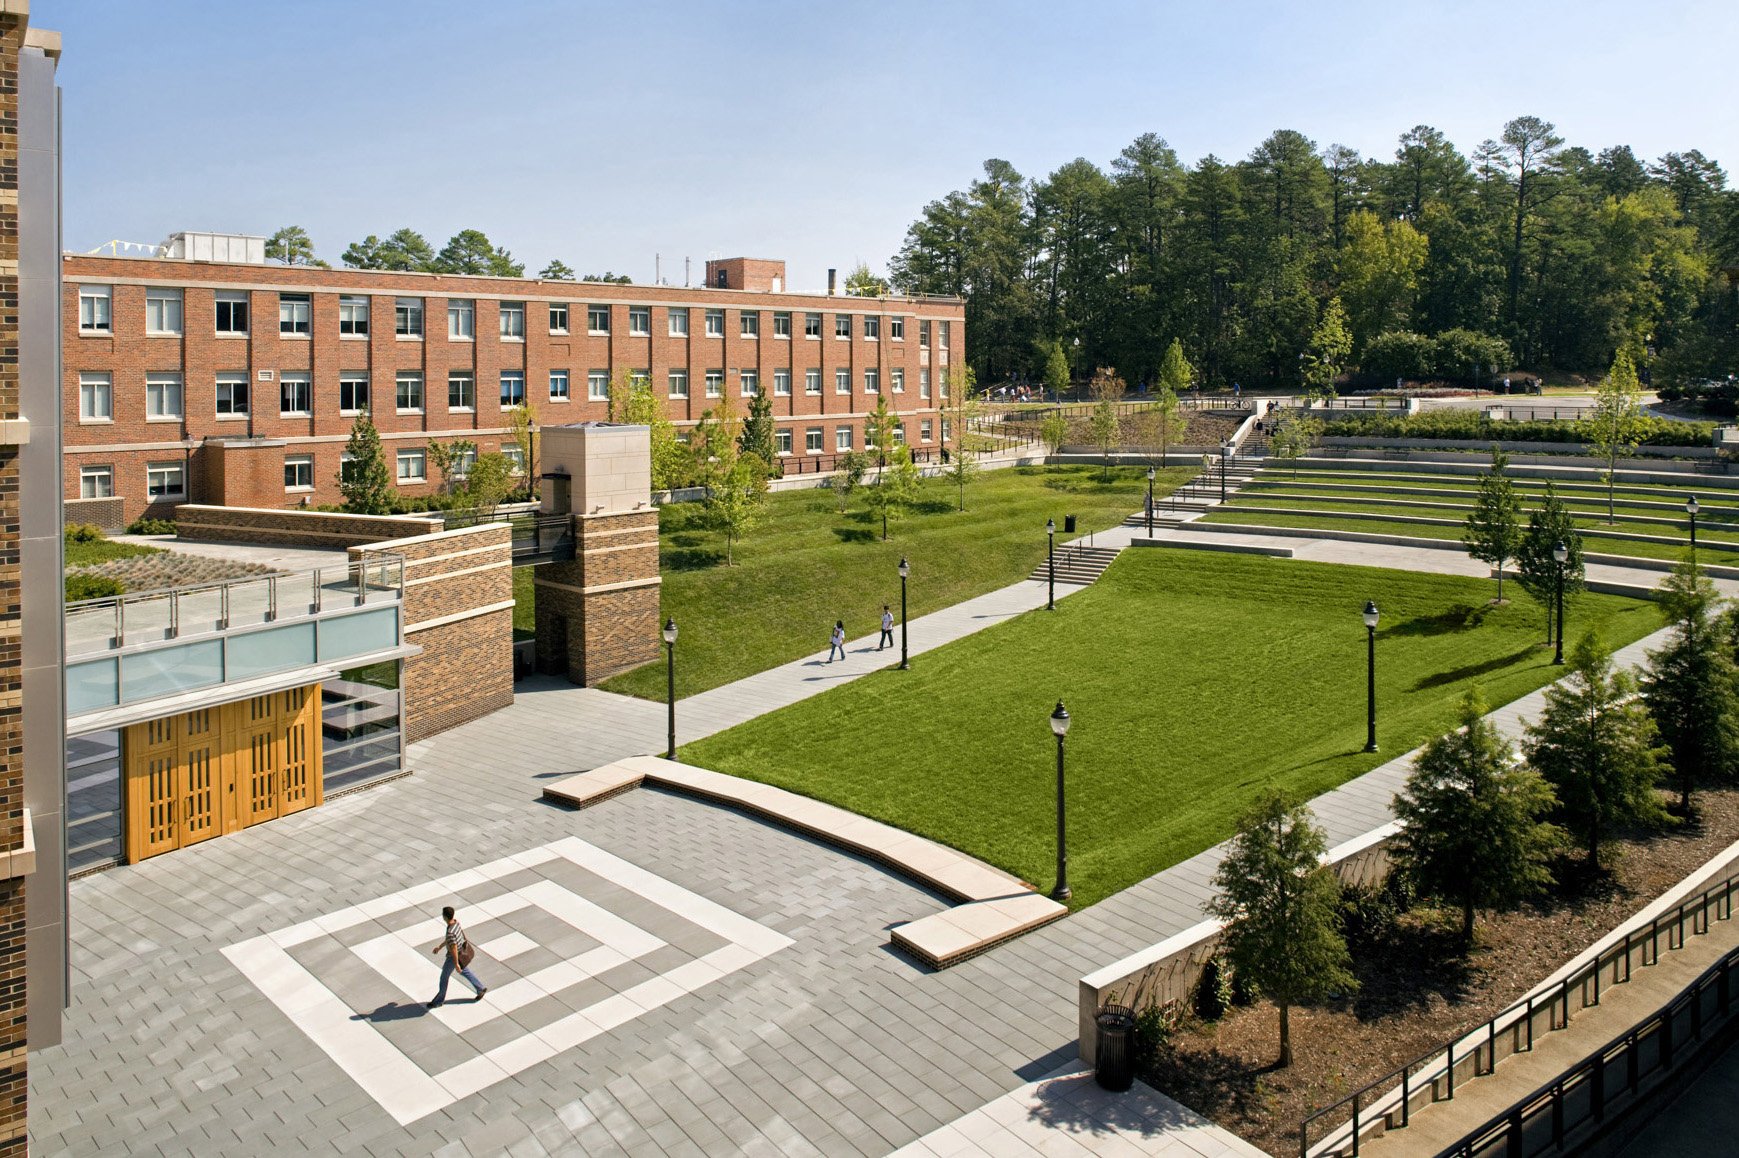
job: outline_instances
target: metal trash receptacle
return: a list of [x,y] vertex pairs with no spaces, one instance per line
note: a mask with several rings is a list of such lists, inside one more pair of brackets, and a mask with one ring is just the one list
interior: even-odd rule
[[1073,515],[1066,515],[1064,522],[1064,532],[1068,534],[1072,534],[1076,533],[1077,516]]
[[1125,1006],[1108,1005],[1101,1008],[1096,1015],[1097,1041],[1095,1052],[1095,1078],[1100,1087],[1113,1092],[1124,1092],[1131,1088],[1134,1078],[1134,1035],[1136,1020],[1134,1010]]

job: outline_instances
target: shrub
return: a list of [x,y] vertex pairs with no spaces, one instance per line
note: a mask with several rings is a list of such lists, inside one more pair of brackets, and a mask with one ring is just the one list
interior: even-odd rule
[[1463,380],[1468,378],[1476,365],[1487,373],[1512,365],[1512,353],[1502,338],[1457,328],[1444,331],[1432,337],[1410,331],[1391,331],[1378,335],[1367,344],[1360,361],[1362,377],[1387,384],[1397,378]]
[[1439,332],[1432,340],[1432,357],[1431,366],[1433,376],[1445,379],[1458,379],[1468,374],[1478,365],[1485,374],[1512,365],[1511,351],[1504,339],[1459,328]]
[[[1594,439],[1592,426],[1573,420],[1503,421],[1490,419],[1478,411],[1442,408],[1413,415],[1366,414],[1350,413],[1326,420],[1323,432],[1326,436],[1457,440],[1468,441],[1551,442],[1585,444]],[[1644,446],[1705,447],[1712,445],[1713,424],[1684,422],[1648,416],[1640,419]]]
[[83,572],[73,572],[66,575],[64,585],[66,602],[70,603],[85,600],[116,596],[124,593],[126,587],[118,580],[107,576],[91,574]]
[[1361,370],[1365,375],[1388,381],[1398,378],[1422,380],[1431,376],[1431,369],[1434,363],[1432,341],[1427,336],[1409,331],[1390,331],[1377,336],[1368,343],[1360,361]]
[[106,537],[99,527],[89,524],[67,524],[64,529],[64,538],[67,543],[86,543],[100,541]]
[[1195,991],[1193,1004],[1196,1015],[1204,1021],[1216,1021],[1230,1009],[1233,1003],[1232,971],[1227,961],[1217,954],[1205,964]]
[[1169,1047],[1175,1026],[1173,1017],[1160,1004],[1149,1004],[1136,1015],[1133,1039],[1133,1059],[1138,1071],[1150,1070],[1162,1051]]
[[137,535],[163,535],[176,533],[176,524],[171,520],[159,518],[142,517],[136,520],[127,527],[127,533]]

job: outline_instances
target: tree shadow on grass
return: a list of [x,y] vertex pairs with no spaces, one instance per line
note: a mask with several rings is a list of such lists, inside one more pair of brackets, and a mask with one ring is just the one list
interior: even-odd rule
[[1449,685],[1464,679],[1480,677],[1526,660],[1537,650],[1533,644],[1507,656],[1495,657],[1477,664],[1468,665],[1426,677],[1416,682],[1411,690],[1418,691]]
[[948,513],[955,511],[955,504],[952,500],[942,499],[927,499],[913,504],[911,508],[914,513],[929,515]]
[[837,526],[832,529],[834,533],[842,542],[851,543],[862,543],[875,541],[878,533],[868,528],[841,527]]
[[710,569],[724,564],[726,556],[722,549],[696,547],[671,549],[661,552],[660,563],[663,569],[671,571],[689,571]]
[[1488,608],[1484,606],[1476,608],[1466,604],[1456,604],[1434,615],[1418,616],[1400,623],[1380,633],[1385,636],[1393,635],[1406,636],[1432,636],[1474,629],[1482,625]]

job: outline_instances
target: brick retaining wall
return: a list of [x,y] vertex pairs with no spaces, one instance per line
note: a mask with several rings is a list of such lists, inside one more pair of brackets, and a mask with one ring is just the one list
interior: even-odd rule
[[283,510],[180,504],[174,512],[179,537],[191,540],[243,542],[310,548],[342,549],[394,539],[425,535],[440,529],[440,523],[416,517],[359,515],[331,512]]

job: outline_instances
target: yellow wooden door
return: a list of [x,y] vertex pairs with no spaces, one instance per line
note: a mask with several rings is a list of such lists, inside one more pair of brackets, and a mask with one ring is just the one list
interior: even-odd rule
[[281,725],[279,814],[286,815],[321,803],[321,773],[320,685],[316,684],[279,693],[278,714]]
[[220,832],[220,820],[223,760],[219,709],[209,708],[186,713],[180,718],[181,732],[177,746],[177,797],[181,803],[179,814],[179,846],[184,847],[210,838]]
[[176,818],[179,791],[178,760],[179,717],[171,717],[129,726],[125,732],[127,779],[126,859],[134,862],[179,847],[179,831]]
[[264,694],[232,706],[242,714],[237,726],[236,763],[239,819],[243,827],[277,818],[280,806],[280,738],[278,732],[277,696]]

